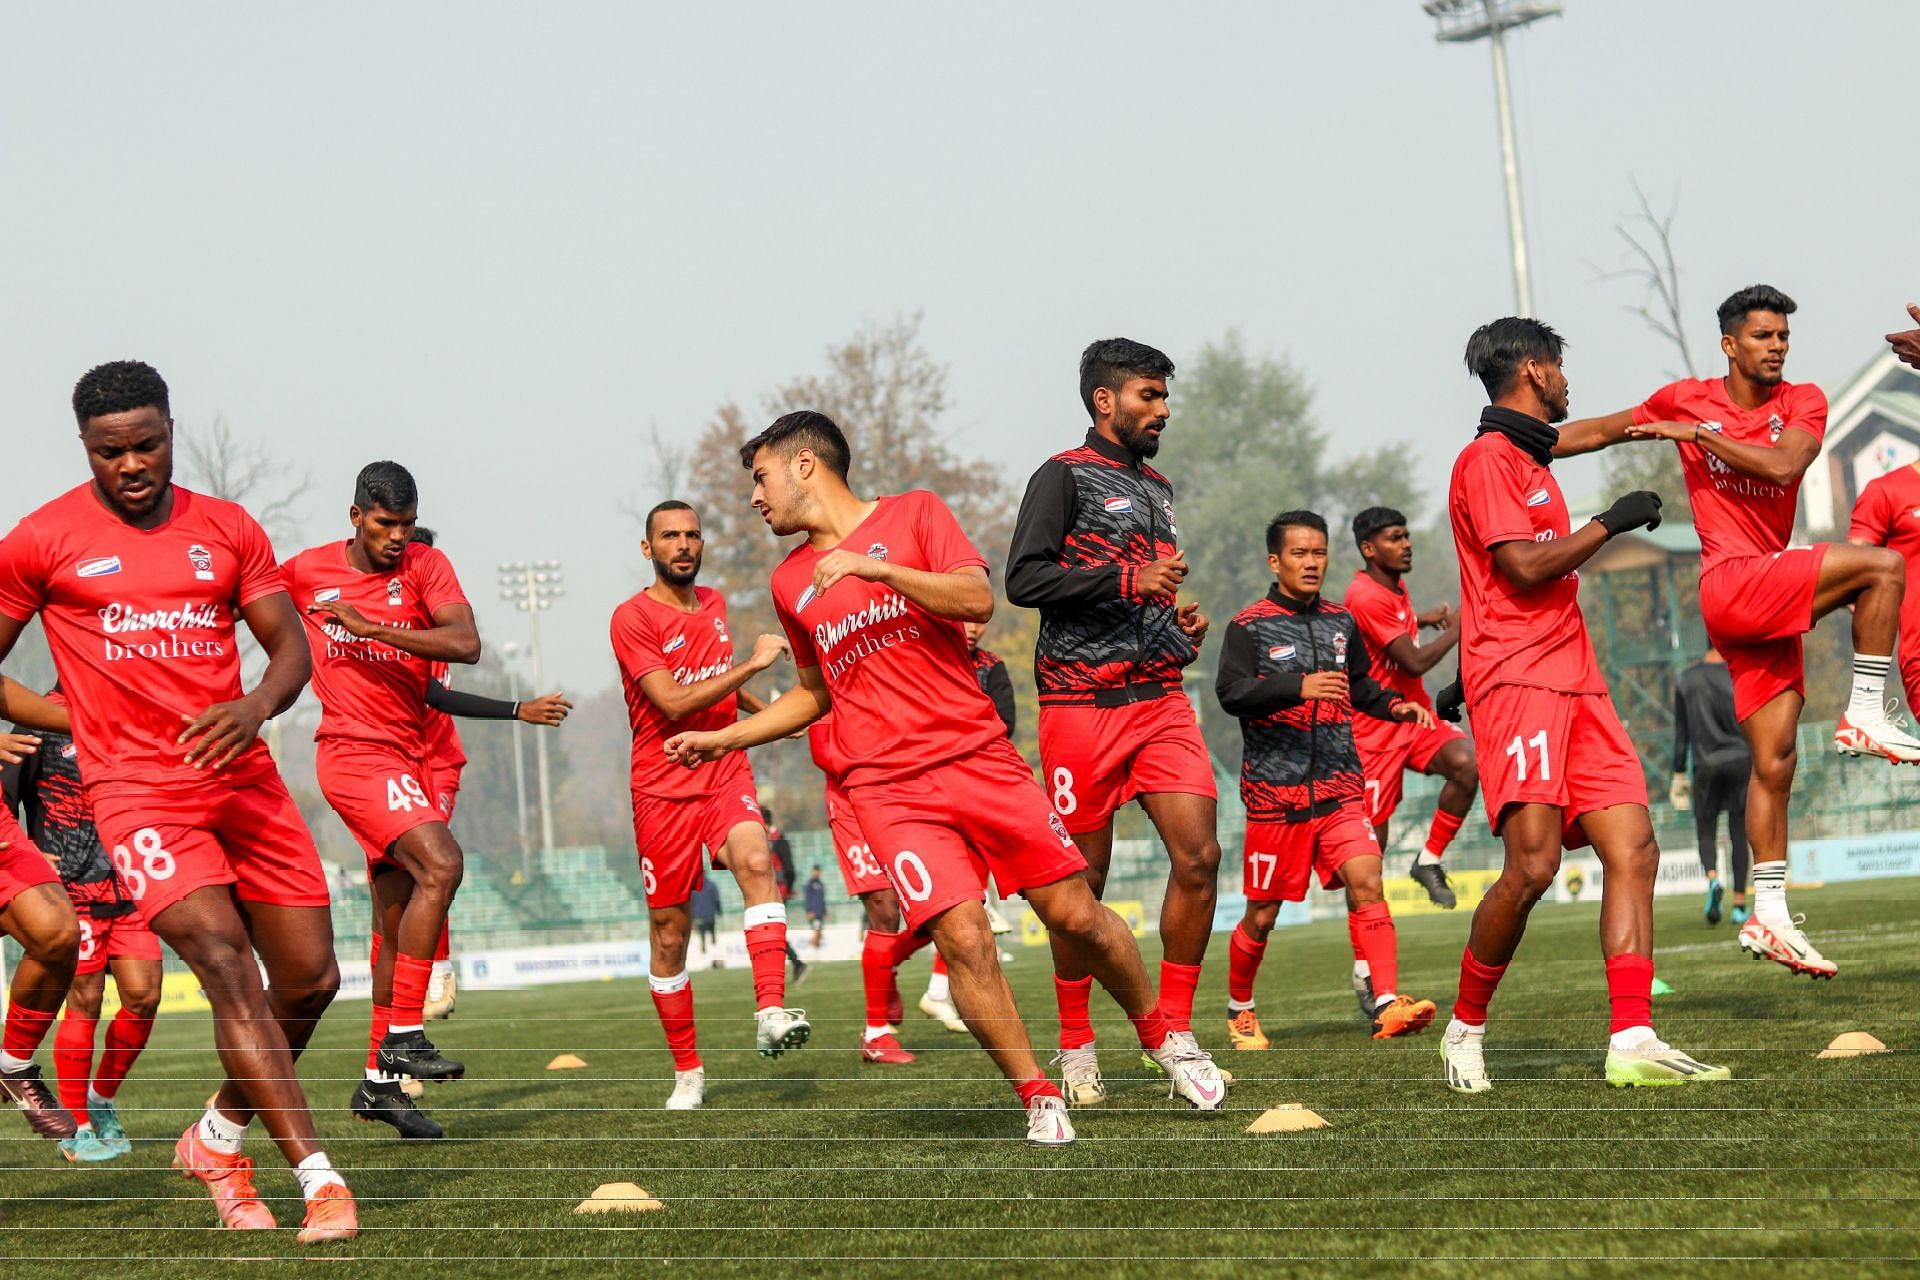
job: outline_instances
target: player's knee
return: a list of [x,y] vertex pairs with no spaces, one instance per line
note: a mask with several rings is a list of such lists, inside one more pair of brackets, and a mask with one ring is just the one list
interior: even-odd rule
[[950,970],[957,969],[971,974],[988,972],[997,965],[997,946],[989,930],[984,928],[941,931],[938,941],[938,947]]
[[1790,742],[1785,748],[1774,750],[1759,750],[1754,752],[1752,758],[1753,780],[1765,790],[1782,795],[1790,789],[1797,767],[1797,750]]
[[416,889],[438,900],[451,900],[464,880],[464,860],[460,850],[449,842],[448,846],[434,848],[423,857],[414,873]]
[[77,918],[69,912],[64,914],[48,913],[44,919],[38,920],[22,939],[23,950],[38,963],[46,967],[70,969],[77,961],[80,942],[80,930]]
[[1217,886],[1217,875],[1221,857],[1221,849],[1217,839],[1209,837],[1188,847],[1180,858],[1173,861],[1172,869],[1176,882],[1182,889],[1191,891],[1209,889]]
[[1355,909],[1365,907],[1384,901],[1384,894],[1379,873],[1375,871],[1367,875],[1358,876],[1347,887],[1347,898],[1349,909]]
[[1468,753],[1465,758],[1456,764],[1448,773],[1447,781],[1453,786],[1465,791],[1470,797],[1478,793],[1478,781],[1477,764],[1472,754]]
[[1256,903],[1250,905],[1239,926],[1249,939],[1257,943],[1265,941],[1276,923],[1279,909],[1279,903]]
[[[160,1001],[160,991],[158,985],[122,985],[115,979],[122,1009],[132,1018],[139,1020],[150,1020],[155,1017]],[[98,1003],[96,1002],[93,1016],[98,1016]]]
[[866,902],[866,911],[870,929],[883,933],[898,933],[901,928],[901,919],[897,901],[881,895],[875,895]]
[[1540,859],[1508,864],[1499,880],[1504,888],[1518,900],[1522,910],[1529,910],[1551,891],[1558,868],[1556,860]]

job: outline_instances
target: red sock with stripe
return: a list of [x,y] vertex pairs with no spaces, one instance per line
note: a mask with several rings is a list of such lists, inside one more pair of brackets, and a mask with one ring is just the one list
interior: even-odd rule
[[94,1091],[103,1097],[112,1098],[128,1074],[134,1062],[147,1045],[153,1026],[153,1019],[135,1017],[124,1008],[117,1012],[107,1029],[99,1070],[93,1084]]
[[1386,902],[1374,902],[1350,911],[1348,917],[1349,929],[1357,954],[1368,963],[1376,999],[1397,993],[1397,933]]
[[747,907],[743,915],[745,938],[751,965],[757,1010],[783,1005],[786,964],[787,923],[784,905],[778,902]]
[[97,1019],[82,1018],[69,1011],[61,1019],[55,1034],[53,1057],[60,1104],[78,1120],[86,1119],[87,1092],[91,1075]]
[[1087,1047],[1094,1043],[1095,1037],[1090,1018],[1090,1001],[1093,982],[1091,976],[1078,980],[1065,980],[1055,975],[1054,982],[1060,1029],[1059,1042],[1062,1051]]
[[1255,980],[1267,946],[1266,940],[1255,941],[1237,925],[1230,935],[1229,950],[1229,992],[1230,1008],[1245,1008],[1253,1006]]
[[1488,1006],[1508,966],[1488,966],[1475,959],[1469,946],[1463,950],[1458,994],[1452,1015],[1468,1026],[1483,1027],[1486,1023]]

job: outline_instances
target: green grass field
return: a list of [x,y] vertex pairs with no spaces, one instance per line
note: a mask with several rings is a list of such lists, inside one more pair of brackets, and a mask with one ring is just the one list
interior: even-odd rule
[[[458,1015],[434,1034],[474,1075],[426,1097],[451,1139],[406,1147],[344,1113],[363,1047],[365,1004],[344,1005],[328,1018],[302,1068],[330,1152],[359,1196],[365,1233],[352,1245],[302,1250],[290,1231],[241,1237],[217,1231],[201,1190],[166,1170],[172,1139],[204,1102],[215,1069],[205,1017],[166,1020],[121,1097],[137,1151],[113,1165],[76,1168],[8,1121],[0,1250],[9,1274],[239,1274],[220,1260],[358,1259],[389,1264],[382,1276],[635,1274],[666,1261],[699,1276],[809,1272],[1152,1276],[1240,1273],[1445,1276],[1728,1273],[1743,1259],[1815,1276],[1912,1275],[1920,1252],[1913,997],[1917,972],[1913,882],[1890,881],[1795,893],[1815,939],[1843,972],[1820,986],[1738,954],[1730,927],[1704,928],[1692,900],[1661,903],[1659,971],[1677,990],[1655,1005],[1666,1038],[1736,1072],[1732,1084],[1617,1093],[1600,1082],[1606,1018],[1593,905],[1543,906],[1495,1007],[1488,1048],[1496,1091],[1474,1100],[1438,1085],[1437,1033],[1377,1045],[1366,1036],[1347,986],[1347,936],[1337,923],[1275,933],[1258,992],[1273,1052],[1220,1056],[1239,1078],[1225,1113],[1205,1117],[1170,1103],[1133,1054],[1117,1008],[1096,1003],[1113,1097],[1103,1110],[1077,1113],[1081,1141],[1064,1152],[1028,1150],[1010,1092],[972,1046],[911,1012],[902,1038],[922,1059],[909,1068],[864,1067],[853,1054],[861,1015],[857,965],[821,966],[796,993],[817,1027],[812,1046],[773,1063],[752,1054],[748,974],[734,971],[697,980],[710,1094],[702,1113],[661,1113],[671,1068],[643,981],[462,996]],[[1448,1003],[1467,921],[1457,914],[1401,921],[1403,988]],[[1051,1043],[1052,1003],[1044,952],[1022,949],[1010,971],[1040,1040]],[[656,1214],[577,1216],[572,1209],[600,1183],[631,1180],[666,1203]],[[1255,1137],[1242,1131],[1267,1106],[1302,1102],[1332,1122],[1318,1133]],[[264,1138],[255,1139],[261,1188],[286,1224],[299,1222],[298,1188]],[[1216,937],[1197,1024],[1204,1044],[1224,1044],[1224,944]],[[1870,1030],[1895,1053],[1824,1063],[1813,1055],[1843,1030]],[[585,1070],[548,1073],[544,1063],[561,1050],[584,1057]],[[916,958],[904,976],[911,1008],[927,963]]]

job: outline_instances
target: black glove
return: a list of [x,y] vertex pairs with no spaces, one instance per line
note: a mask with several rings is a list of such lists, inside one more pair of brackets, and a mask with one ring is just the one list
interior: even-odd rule
[[1464,690],[1461,678],[1456,676],[1455,680],[1443,688],[1436,697],[1435,706],[1436,713],[1442,720],[1456,724],[1460,722],[1464,700]]
[[1622,533],[1643,526],[1650,530],[1657,529],[1661,522],[1662,499],[1657,492],[1642,490],[1631,492],[1621,497],[1609,508],[1593,518],[1607,531],[1609,539]]

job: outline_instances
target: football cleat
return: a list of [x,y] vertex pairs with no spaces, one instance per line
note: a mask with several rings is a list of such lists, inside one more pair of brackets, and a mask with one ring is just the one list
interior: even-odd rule
[[1270,1049],[1270,1038],[1262,1031],[1255,1008],[1236,1011],[1230,1011],[1228,1026],[1231,1049],[1241,1051],[1263,1051]]
[[1352,986],[1356,996],[1361,1017],[1368,1022],[1373,1021],[1373,1012],[1376,1002],[1370,974],[1363,974],[1356,971],[1352,978]]
[[130,1154],[133,1148],[131,1141],[118,1118],[113,1099],[100,1098],[89,1101],[88,1119],[99,1140],[105,1143],[118,1155]]
[[1028,1145],[1047,1147],[1070,1145],[1076,1137],[1064,1100],[1056,1096],[1042,1096],[1035,1099],[1027,1105],[1028,1128],[1025,1140]]
[[1751,913],[1749,906],[1743,903],[1734,905],[1730,914],[1730,921],[1737,926],[1743,926],[1750,917]]
[[443,1057],[421,1030],[402,1032],[390,1031],[383,1037],[376,1056],[376,1068],[386,1074],[403,1076],[426,1081],[458,1080],[464,1076],[465,1064]]
[[1813,946],[1799,927],[1806,917],[1797,916],[1784,925],[1770,925],[1756,918],[1750,918],[1742,927],[1737,940],[1740,947],[1757,959],[1773,960],[1796,974],[1805,974],[1813,978],[1833,978],[1837,973],[1837,965],[1823,957]]
[[223,1227],[234,1230],[273,1230],[277,1225],[270,1210],[261,1201],[252,1181],[253,1161],[241,1155],[227,1155],[212,1151],[197,1138],[198,1121],[188,1127],[176,1144],[172,1165],[187,1178],[201,1181],[207,1188]]
[[1423,1032],[1434,1018],[1437,1010],[1433,1001],[1416,999],[1403,995],[1398,995],[1374,1011],[1372,1022],[1374,1039],[1386,1039]]
[[1457,905],[1457,898],[1449,883],[1444,867],[1438,863],[1421,864],[1417,860],[1409,870],[1409,877],[1421,886],[1435,905],[1445,909],[1454,909]]
[[[1150,1071],[1163,1076],[1167,1075],[1165,1066],[1149,1051],[1142,1049],[1140,1057],[1142,1067]],[[1215,1065],[1223,1082],[1230,1087],[1235,1083],[1235,1077],[1229,1069],[1221,1066]]]
[[788,985],[797,986],[803,982],[810,972],[811,966],[796,956],[792,960],[791,966],[792,972]]
[[354,1239],[358,1234],[357,1207],[349,1189],[344,1184],[330,1183],[319,1188],[307,1201],[303,1227],[296,1238],[301,1244]]
[[78,1127],[73,1137],[61,1140],[58,1145],[63,1156],[70,1162],[84,1162],[91,1163],[111,1160],[120,1154],[112,1145],[100,1138],[90,1126],[83,1125]]
[[442,973],[437,971],[431,976],[424,1006],[424,1015],[429,1020],[448,1020],[455,1010],[457,991],[457,978],[452,970]]
[[1097,1106],[1107,1099],[1107,1091],[1100,1072],[1096,1050],[1091,1045],[1083,1048],[1060,1051],[1051,1062],[1060,1067],[1066,1103],[1069,1107],[1078,1108]]
[[1708,926],[1718,925],[1722,918],[1722,904],[1725,888],[1717,877],[1708,881],[1703,917]]
[[1609,1049],[1605,1063],[1606,1082],[1613,1087],[1671,1086],[1700,1082],[1724,1081],[1731,1079],[1730,1069],[1723,1066],[1709,1066],[1655,1039],[1634,1050]]
[[1441,1039],[1440,1052],[1445,1068],[1445,1083],[1449,1089],[1459,1093],[1475,1094],[1491,1090],[1492,1084],[1486,1073],[1483,1049],[1484,1033],[1473,1031],[1457,1019],[1450,1022]]
[[991,934],[995,936],[1007,935],[1013,931],[1013,926],[996,903],[990,899],[984,904],[988,920]]
[[937,1000],[929,996],[923,996],[918,1003],[919,1011],[927,1017],[939,1022],[948,1032],[967,1034],[968,1029],[951,1000],[947,999]]
[[1877,756],[1895,763],[1920,763],[1920,743],[1903,728],[1883,715],[1877,719],[1854,723],[1848,714],[1843,714],[1837,721],[1833,739],[1838,753],[1854,756]]
[[776,1058],[789,1049],[795,1049],[805,1044],[810,1037],[811,1027],[805,1016],[804,1010],[770,1006],[757,1011],[756,1047],[761,1057]]
[[379,1082],[363,1079],[356,1089],[350,1102],[351,1113],[362,1121],[384,1123],[394,1128],[401,1139],[439,1140],[445,1135],[442,1127],[419,1111],[412,1099],[403,1090],[399,1082]]
[[698,1067],[693,1069],[675,1072],[675,1085],[663,1108],[670,1111],[688,1111],[701,1108],[704,1100],[704,1067]]
[[17,1070],[0,1070],[0,1091],[19,1108],[33,1133],[51,1139],[66,1139],[75,1136],[77,1124],[73,1116],[63,1108],[43,1080],[38,1064],[30,1062]]
[[1197,1110],[1216,1111],[1223,1107],[1229,1087],[1208,1053],[1200,1048],[1193,1034],[1188,1032],[1169,1032],[1162,1046],[1151,1055],[1166,1072],[1169,1080],[1169,1097],[1181,1097]]
[[863,1062],[881,1064],[909,1064],[916,1060],[914,1055],[903,1048],[893,1034],[889,1034],[863,1040],[860,1051]]

